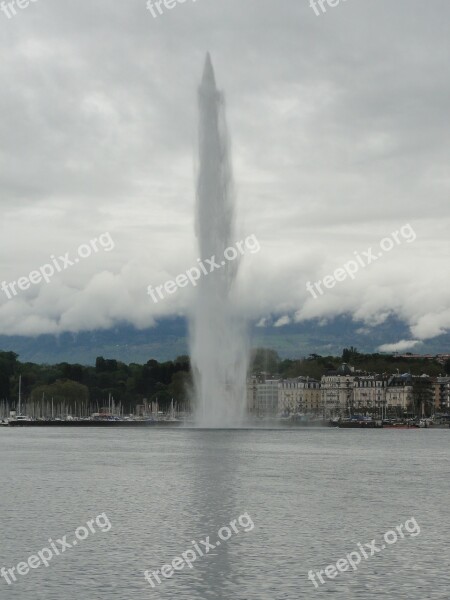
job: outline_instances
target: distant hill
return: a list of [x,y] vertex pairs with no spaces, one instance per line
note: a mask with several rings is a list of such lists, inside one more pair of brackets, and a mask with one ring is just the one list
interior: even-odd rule
[[[87,365],[94,364],[97,356],[114,358],[127,363],[134,362],[143,363],[154,357],[158,361],[169,360],[188,353],[187,326],[184,318],[162,319],[156,327],[144,330],[137,330],[131,326],[125,325],[108,330],[99,330],[74,334],[63,334],[59,336],[43,335],[36,337],[0,336],[0,350],[13,351],[19,354],[21,361],[52,364],[60,362],[78,363]],[[393,343],[410,338],[408,327],[397,319],[392,318],[380,325],[369,329],[365,324],[353,322],[350,317],[339,317],[324,324],[314,321],[277,327],[260,328],[253,325],[250,329],[252,347],[262,346],[276,350],[282,358],[297,358],[314,353],[324,355],[340,355],[344,347],[355,346],[361,352],[372,353],[382,344]],[[450,353],[450,333],[435,338],[415,347],[412,351],[419,353]]]

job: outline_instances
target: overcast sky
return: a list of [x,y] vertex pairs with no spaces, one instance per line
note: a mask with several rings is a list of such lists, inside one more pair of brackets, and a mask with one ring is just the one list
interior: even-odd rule
[[[154,19],[143,0],[37,0],[11,18],[0,12],[0,281],[13,282],[48,263],[51,255],[75,254],[78,246],[109,231],[116,247],[101,251],[10,299],[0,291],[0,333],[24,335],[106,328],[125,321],[144,328],[160,317],[185,313],[193,293],[187,287],[155,305],[146,293],[147,285],[157,286],[194,266],[199,257],[194,234],[194,214],[197,138],[197,90],[206,51],[211,51],[219,87],[225,91],[237,193],[238,239],[255,234],[262,250],[243,259],[237,291],[244,311],[261,325],[351,314],[371,325],[394,313],[411,325],[411,339],[399,343],[398,349],[413,348],[412,340],[428,339],[450,328],[449,237],[449,36],[450,2],[443,0],[347,0],[317,17],[307,0],[188,0]],[[379,241],[408,223],[418,237],[414,242],[402,241],[376,261],[315,299],[306,289],[306,281],[317,282],[371,247],[379,251]]]

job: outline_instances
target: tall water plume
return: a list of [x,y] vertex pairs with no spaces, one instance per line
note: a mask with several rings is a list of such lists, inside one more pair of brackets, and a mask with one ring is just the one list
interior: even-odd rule
[[197,425],[205,427],[236,427],[242,424],[246,410],[246,381],[248,362],[248,350],[245,324],[241,318],[233,296],[233,289],[239,266],[238,259],[227,261],[223,254],[227,248],[237,245],[234,223],[234,192],[229,154],[223,95],[217,89],[213,67],[208,53],[199,92],[199,169],[196,210],[196,232],[201,259],[214,259],[220,267],[210,273],[201,275],[196,288],[196,295],[190,323],[190,345],[195,391]]

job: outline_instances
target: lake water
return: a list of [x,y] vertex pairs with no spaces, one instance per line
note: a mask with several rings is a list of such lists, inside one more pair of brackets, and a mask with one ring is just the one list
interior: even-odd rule
[[[65,430],[1,428],[0,433],[0,501],[1,510],[0,567],[12,568],[44,548],[64,536],[73,543],[75,530],[104,512],[107,518],[94,523],[87,538],[49,561],[49,566],[35,568],[9,585],[0,578],[0,597],[24,600],[146,600],[153,598],[251,600],[295,600],[299,598],[444,600],[450,598],[450,501],[450,430],[365,431],[332,429],[221,431],[149,429]],[[379,549],[385,533],[408,521],[410,534],[404,526],[395,543],[392,531],[386,547],[345,572],[329,571],[336,576],[314,586],[307,573],[323,570],[357,549],[375,539]],[[194,546],[207,538],[221,544],[188,566],[152,586],[144,579],[144,570],[155,571]],[[226,524],[231,530],[230,540],[219,540],[218,532]],[[247,512],[249,517],[241,520],[243,528],[237,518]],[[421,528],[418,536],[412,520]]]

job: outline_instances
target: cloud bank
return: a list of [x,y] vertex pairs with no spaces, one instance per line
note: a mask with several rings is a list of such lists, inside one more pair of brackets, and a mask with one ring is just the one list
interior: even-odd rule
[[[107,230],[115,241],[114,251],[97,255],[10,300],[0,291],[0,333],[28,335],[108,328],[125,321],[143,329],[165,316],[186,314],[192,294],[188,288],[155,305],[146,294],[147,285],[157,286],[194,265],[198,257],[193,225],[196,161],[196,91],[206,50],[213,55],[219,84],[226,92],[239,211],[239,238],[255,234],[262,251],[244,259],[235,295],[250,318],[281,327],[290,322],[348,314],[370,326],[395,314],[411,326],[411,338],[396,345],[400,350],[449,330],[450,324],[448,173],[449,140],[446,131],[450,83],[447,74],[449,52],[448,25],[450,6],[445,0],[434,0],[433,8],[417,0],[379,0],[375,3],[347,2],[317,18],[306,0],[286,0],[277,4],[268,0],[213,0],[184,3],[154,20],[142,0],[126,3],[97,0],[90,2],[49,0],[33,3],[10,20],[0,13],[0,223],[0,281],[11,282]],[[305,285],[319,280],[409,222],[418,236],[414,243],[403,244],[314,300]]]

